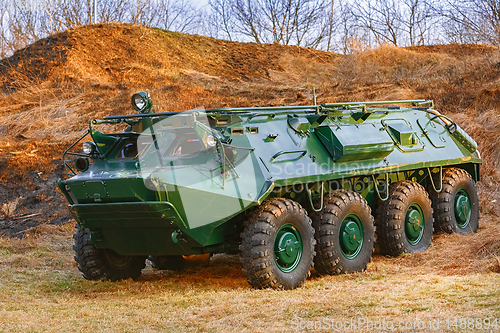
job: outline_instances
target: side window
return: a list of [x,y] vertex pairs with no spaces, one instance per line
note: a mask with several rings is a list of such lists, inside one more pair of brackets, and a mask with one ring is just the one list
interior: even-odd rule
[[192,154],[198,152],[202,150],[202,145],[199,139],[195,134],[192,134],[187,136],[183,136],[175,147],[170,155],[171,156],[183,156]]
[[136,158],[138,154],[137,143],[133,140],[127,140],[122,146],[117,155],[116,156],[117,159],[131,159]]

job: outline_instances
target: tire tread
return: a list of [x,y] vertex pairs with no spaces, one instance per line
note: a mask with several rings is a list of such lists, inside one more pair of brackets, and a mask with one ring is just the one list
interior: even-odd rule
[[305,223],[305,227],[310,229],[310,232],[313,236],[314,232],[311,220],[305,210],[297,202],[283,198],[272,198],[253,210],[250,214],[249,219],[245,222],[244,229],[241,235],[242,242],[240,246],[241,253],[240,260],[243,266],[243,271],[247,278],[249,284],[258,289],[270,288],[279,289],[294,289],[303,285],[306,279],[310,274],[310,270],[313,266],[314,250],[314,238],[312,237],[311,251],[310,258],[304,258],[311,263],[307,273],[304,277],[295,281],[290,285],[283,285],[274,273],[275,266],[274,259],[274,254],[271,250],[274,245],[274,233],[277,228],[277,219],[283,214],[288,212],[300,217]]

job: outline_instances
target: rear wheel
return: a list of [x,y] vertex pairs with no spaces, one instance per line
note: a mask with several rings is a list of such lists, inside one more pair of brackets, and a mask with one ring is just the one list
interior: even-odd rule
[[265,202],[252,213],[242,234],[242,242],[240,246],[243,269],[249,283],[256,288],[294,289],[303,285],[310,272],[313,263],[314,251],[314,230],[311,225],[311,220],[304,209],[294,201],[282,198],[274,198]]
[[434,210],[434,217],[436,230],[443,231],[450,233],[468,234],[477,232],[479,221],[479,201],[475,184],[469,173],[462,169],[454,168],[449,168],[443,174],[443,184],[442,191],[438,193],[431,190],[431,197]]
[[337,274],[364,271],[371,260],[374,243],[374,220],[369,206],[364,198],[356,192],[345,190],[338,190],[329,193],[324,198],[324,209],[320,212],[314,212],[311,216],[315,230],[316,246],[316,256],[314,260],[316,271],[321,274]]
[[110,280],[115,281],[130,278],[134,279],[140,276],[142,270],[145,266],[145,256],[128,256],[120,255],[109,249],[97,249],[90,239],[90,231],[87,229],[83,229],[77,224],[74,236],[74,244],[73,248],[75,252],[74,258],[78,264],[78,268],[83,274],[84,278],[91,280]]
[[395,256],[405,253],[421,252],[427,249],[430,245],[432,241],[433,227],[433,212],[430,199],[424,187],[415,182],[409,181],[401,181],[391,185],[388,200],[382,203],[377,215],[377,241],[382,254]]

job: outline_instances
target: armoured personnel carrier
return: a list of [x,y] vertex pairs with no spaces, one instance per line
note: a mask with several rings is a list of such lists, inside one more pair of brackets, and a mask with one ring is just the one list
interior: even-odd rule
[[[108,117],[90,122],[89,130],[64,153],[63,160],[69,179],[59,181],[59,187],[69,202],[69,209],[77,222],[74,247],[78,267],[85,278],[115,280],[139,277],[147,257],[157,269],[181,269],[186,255],[225,253],[240,253],[244,273],[252,287],[292,289],[303,285],[313,266],[321,275],[364,271],[371,259],[375,240],[381,253],[387,255],[424,251],[431,243],[434,230],[467,234],[478,229],[479,207],[475,184],[480,178],[479,167],[482,161],[475,142],[452,120],[434,109],[432,101],[419,100],[346,103],[326,103],[322,105],[234,108],[157,113],[152,112],[152,101],[147,93],[139,92],[131,98],[136,114]],[[123,128],[116,133],[104,133],[108,127]],[[93,139],[78,146],[88,134]]]

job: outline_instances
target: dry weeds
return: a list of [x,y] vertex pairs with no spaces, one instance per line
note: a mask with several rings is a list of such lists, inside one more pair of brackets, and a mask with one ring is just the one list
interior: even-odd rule
[[11,201],[9,201],[0,206],[0,213],[2,213],[4,219],[7,220],[13,215],[19,203],[19,201],[23,198],[19,197],[21,198],[17,198]]

